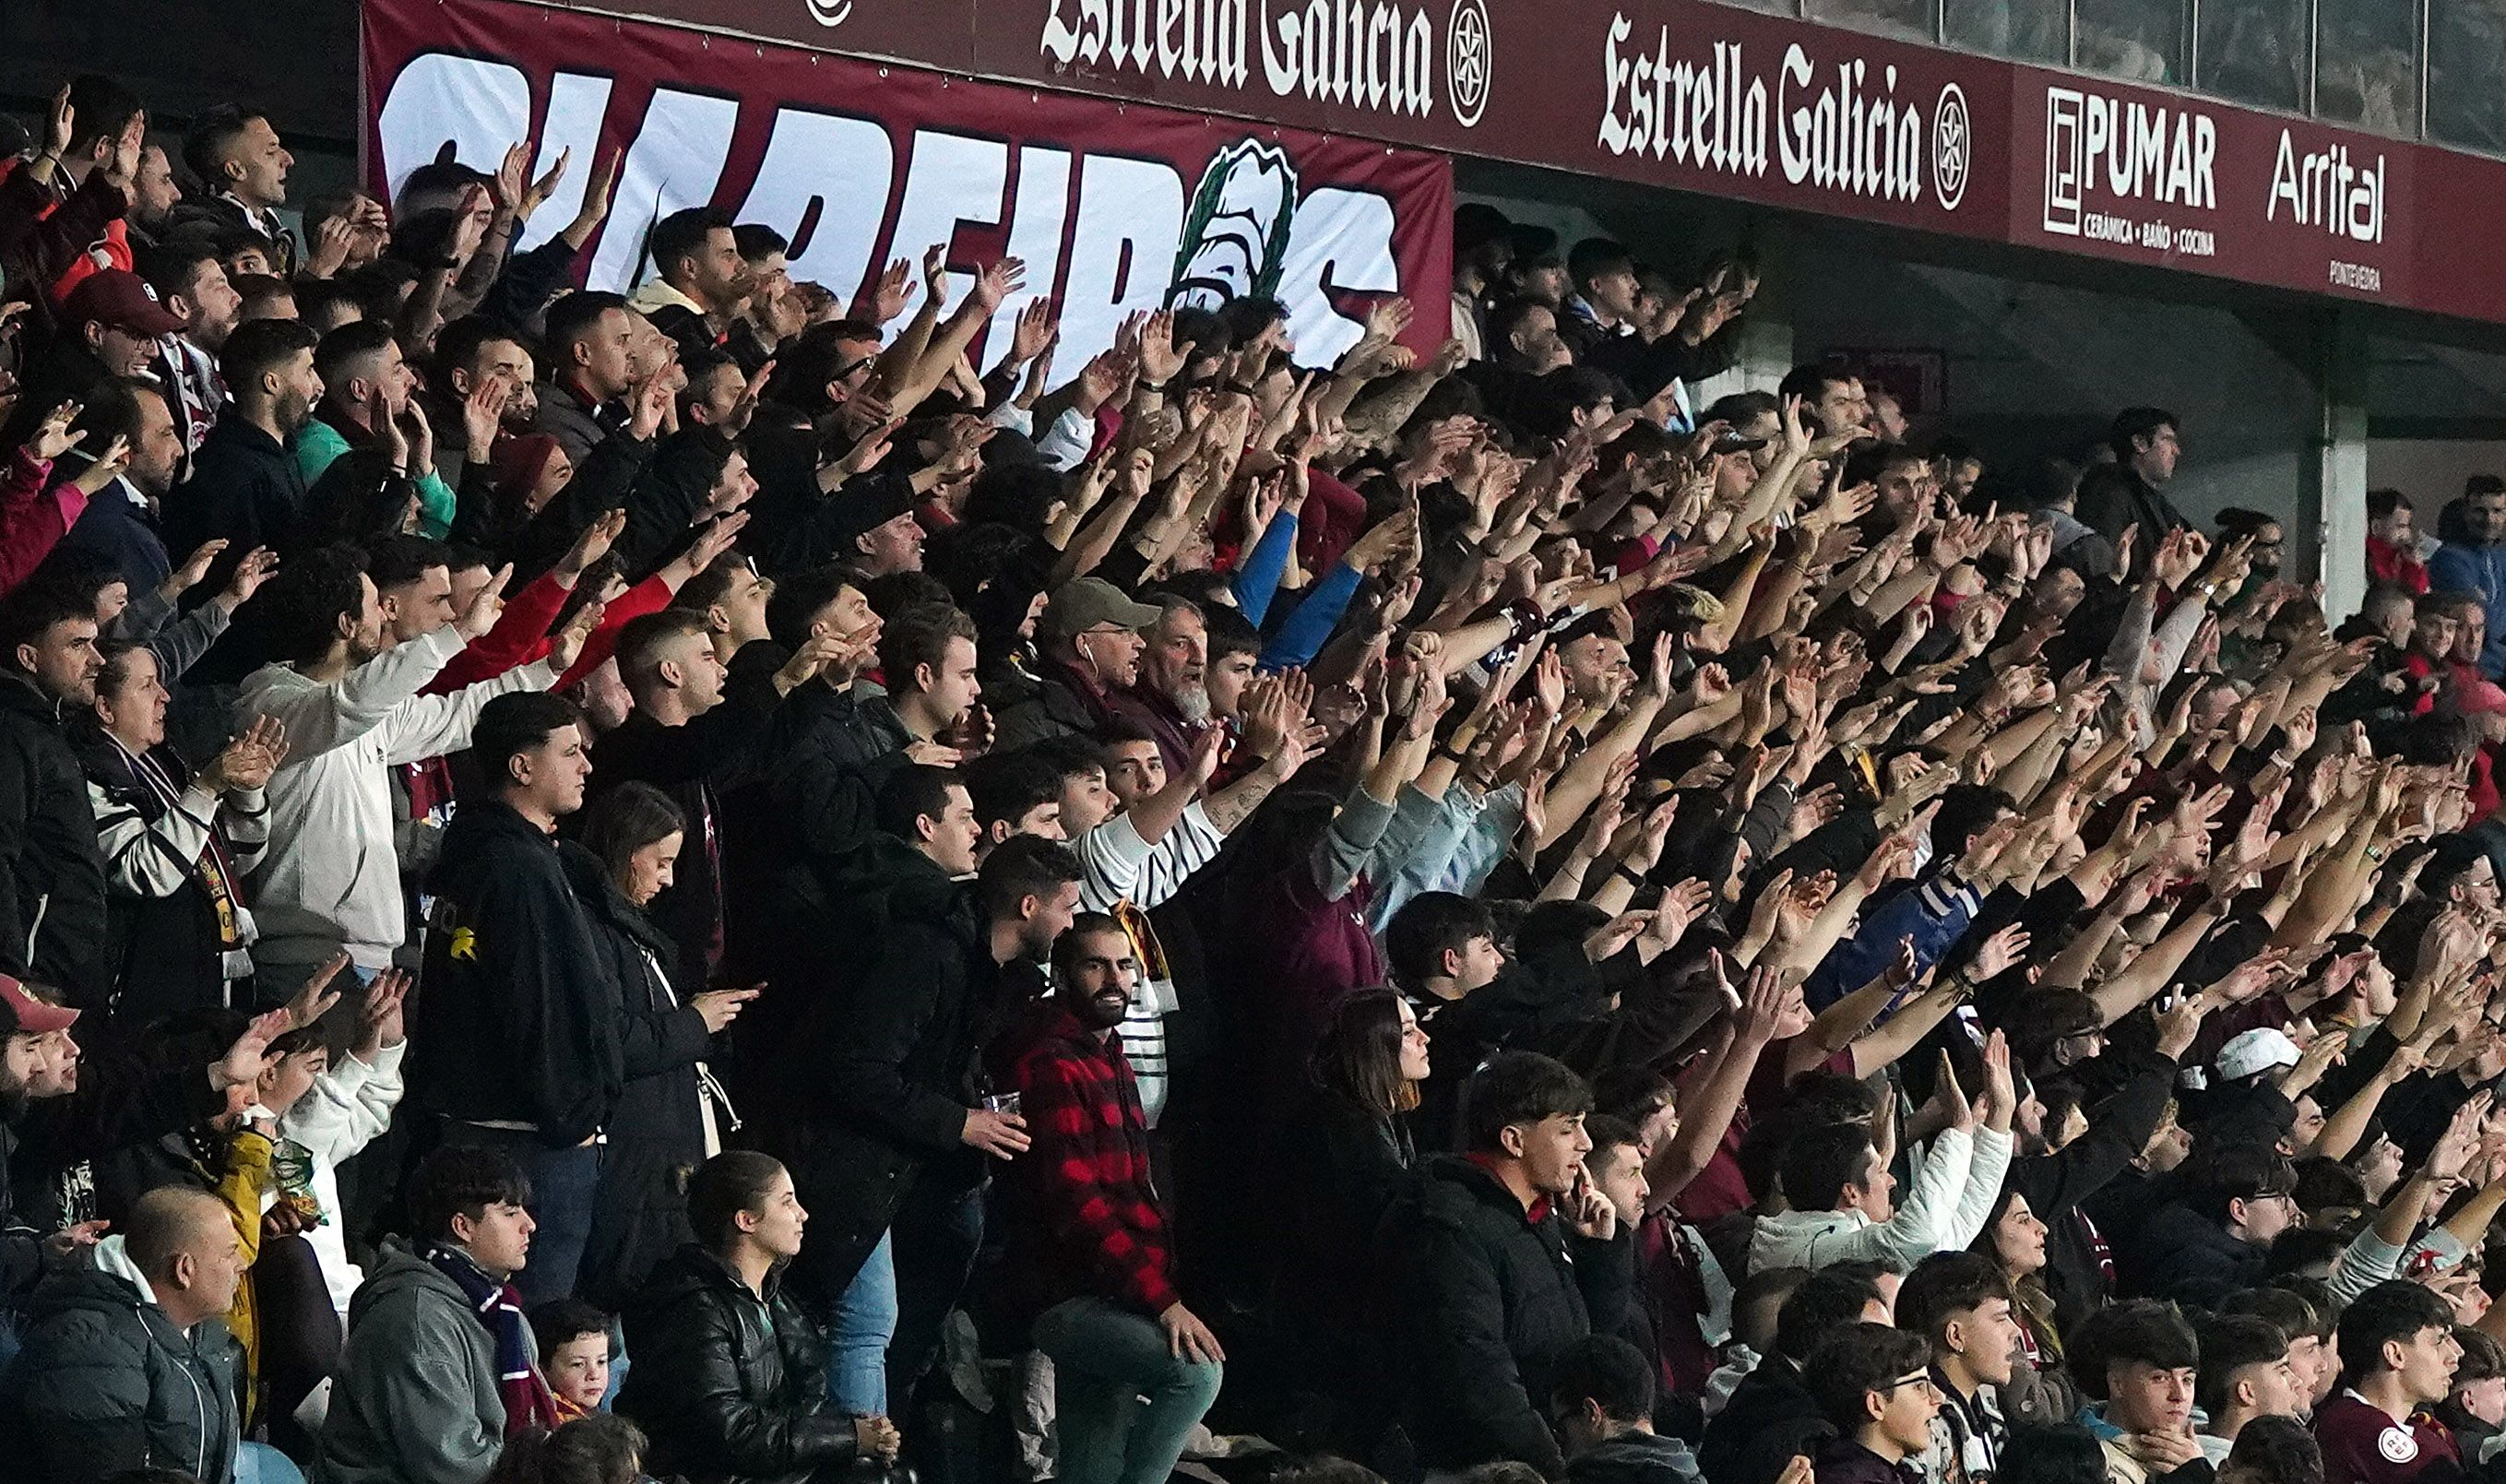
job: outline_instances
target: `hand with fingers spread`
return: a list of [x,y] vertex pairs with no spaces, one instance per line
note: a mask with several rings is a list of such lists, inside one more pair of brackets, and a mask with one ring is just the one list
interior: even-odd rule
[[340,1002],[346,986],[338,982],[350,964],[349,955],[340,951],[318,966],[281,1011],[286,1018],[283,1030],[294,1031],[310,1027]]
[[1654,920],[1648,935],[1662,951],[1675,946],[1687,931],[1712,904],[1712,888],[1700,878],[1690,877],[1665,889],[1653,915]]
[[[238,1093],[247,1096],[272,1056],[268,1044],[297,1027],[291,1008],[282,1007],[259,1014],[207,1071],[212,1089],[229,1097],[231,1105]],[[344,967],[344,955],[335,962],[337,967]],[[328,982],[325,974],[317,982]]]
[[2030,935],[2023,926],[2013,923],[1987,938],[1978,949],[1973,962],[1972,975],[1980,983],[1987,982],[2025,961],[2031,942]]
[[[266,548],[256,547],[242,556],[232,571],[226,587],[211,601],[231,613],[251,599],[279,564],[277,554]],[[224,542],[211,544],[223,548]]]
[[563,586],[571,588],[586,571],[608,554],[617,539],[624,534],[628,518],[626,510],[621,508],[600,513],[589,522],[552,571],[552,576]]
[[133,449],[128,439],[117,433],[71,482],[83,493],[91,498],[99,494],[129,470]]
[[718,517],[701,529],[689,548],[688,561],[693,571],[702,573],[734,547],[740,533],[751,520],[751,512],[739,510]]
[[57,406],[46,415],[25,446],[25,451],[35,459],[50,462],[80,443],[86,436],[84,431],[73,431],[71,425],[84,409],[83,403],[69,400]]
[[996,311],[1009,296],[1023,286],[1025,279],[1025,265],[1021,259],[1005,257],[988,265],[977,278],[970,295],[970,303],[980,314],[988,315]]

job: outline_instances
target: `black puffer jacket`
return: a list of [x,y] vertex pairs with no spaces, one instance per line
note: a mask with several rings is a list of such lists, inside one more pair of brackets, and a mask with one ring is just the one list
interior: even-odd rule
[[686,1218],[681,1176],[705,1160],[702,1091],[698,1066],[712,1042],[698,1009],[677,1000],[666,975],[676,950],[673,941],[606,878],[596,856],[570,841],[560,846],[560,859],[584,907],[602,965],[620,991],[617,1032],[625,1079],[608,1120],[591,1230],[577,1284],[581,1294],[614,1312],[662,1261],[694,1237]]
[[1442,1155],[1428,1162],[1417,1187],[1393,1205],[1378,1237],[1378,1254],[1390,1290],[1389,1356],[1407,1392],[1402,1416],[1421,1461],[1430,1470],[1455,1470],[1503,1458],[1527,1463],[1554,1478],[1563,1467],[1558,1446],[1544,1417],[1552,1364],[1589,1333],[1619,1329],[1632,1290],[1632,1233],[1602,1244],[1575,1236],[1553,1209],[1534,1223],[1519,1199],[1491,1174],[1467,1158]]
[[617,1410],[643,1429],[651,1442],[645,1465],[655,1476],[681,1475],[692,1484],[759,1484],[808,1479],[821,1466],[852,1459],[857,1449],[853,1420],[834,1409],[826,1395],[824,1337],[772,1279],[762,1302],[722,1260],[692,1243],[662,1266],[626,1316],[626,1344],[635,1360],[616,1401]]
[[210,1484],[232,1480],[238,1433],[234,1397],[242,1352],[223,1324],[211,1319],[186,1333],[158,1305],[143,1297],[116,1242],[98,1254],[101,1267],[64,1272],[47,1281],[34,1294],[24,1348],[11,1369],[16,1411],[25,1427],[17,1436],[37,1446],[16,1461],[38,1484],[84,1484],[141,1466],[169,1467]]
[[0,674],[0,971],[58,986],[81,1007],[103,1006],[112,986],[102,951],[107,936],[105,880],[86,776],[66,737],[58,704],[25,679]]

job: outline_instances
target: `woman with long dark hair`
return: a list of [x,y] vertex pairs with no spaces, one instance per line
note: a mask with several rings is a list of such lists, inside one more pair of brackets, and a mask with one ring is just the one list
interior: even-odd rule
[[2060,1422],[2076,1414],[2082,1400],[2065,1368],[2063,1342],[2056,1322],[2056,1305],[2041,1277],[2048,1263],[2046,1223],[2034,1215],[2023,1193],[2005,1187],[1973,1250],[1991,1258],[2010,1283],[2014,1299],[2012,1310],[2022,1331],[2022,1357],[2010,1385],[2001,1388],[2004,1411],[2013,1421]]
[[696,1484],[805,1484],[865,1458],[893,1462],[901,1437],[886,1418],[846,1416],[834,1409],[827,1395],[825,1339],[781,1287],[781,1275],[800,1250],[807,1217],[781,1163],[761,1153],[736,1149],[708,1159],[689,1181],[685,1206],[697,1238],[662,1266],[626,1317],[626,1332],[633,1364],[616,1401],[617,1410],[642,1427],[650,1438],[649,1467],[656,1476],[678,1475]]
[[613,981],[621,987],[619,1034],[626,1079],[606,1127],[609,1148],[602,1162],[591,1232],[584,1258],[582,1292],[604,1308],[616,1310],[655,1267],[691,1237],[679,1193],[685,1176],[723,1146],[723,1133],[737,1126],[727,1098],[704,1062],[711,1038],[729,1025],[755,991],[713,991],[680,1003],[667,973],[678,953],[674,941],[648,918],[643,908],[670,882],[685,834],[684,815],[668,796],[649,784],[628,781],[604,795],[585,814],[580,842],[562,850],[566,866]]
[[1289,1111],[1274,1139],[1267,1186],[1279,1220],[1272,1234],[1269,1311],[1277,1322],[1283,1431],[1305,1432],[1311,1443],[1363,1447],[1365,1420],[1386,1415],[1367,1400],[1380,1383],[1373,1358],[1373,1332],[1360,1296],[1370,1291],[1376,1232],[1387,1208],[1410,1182],[1416,1157],[1408,1124],[1428,1073],[1428,1037],[1404,996],[1386,986],[1353,990],[1330,1007],[1312,1054],[1310,1082],[1305,1102]]

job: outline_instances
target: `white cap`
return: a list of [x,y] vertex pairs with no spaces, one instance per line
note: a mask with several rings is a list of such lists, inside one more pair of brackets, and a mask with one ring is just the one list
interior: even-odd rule
[[2266,1027],[2246,1031],[2229,1040],[2215,1057],[2213,1065],[2223,1078],[2234,1080],[2277,1068],[2296,1066],[2301,1059],[2301,1052],[2295,1042],[2281,1030]]

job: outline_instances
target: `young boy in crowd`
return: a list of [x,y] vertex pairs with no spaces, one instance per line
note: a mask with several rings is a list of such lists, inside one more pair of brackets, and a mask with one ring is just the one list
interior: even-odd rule
[[611,1377],[611,1317],[582,1299],[566,1298],[536,1305],[529,1316],[544,1373],[555,1398],[559,1419],[567,1420],[602,1411]]

